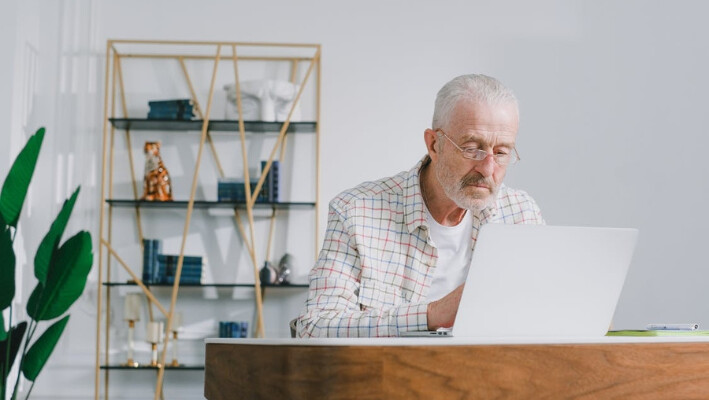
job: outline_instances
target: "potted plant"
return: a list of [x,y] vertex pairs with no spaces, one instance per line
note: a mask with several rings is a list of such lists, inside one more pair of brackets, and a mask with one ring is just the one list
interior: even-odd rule
[[[69,319],[67,311],[83,292],[93,261],[91,235],[85,231],[80,231],[62,243],[61,239],[79,193],[80,187],[65,202],[39,246],[34,259],[34,274],[38,281],[27,302],[26,310],[30,321],[13,322],[13,299],[15,295],[15,272],[16,260],[13,245],[23,204],[37,161],[45,132],[41,127],[28,141],[12,165],[0,191],[0,400],[4,400],[9,392],[13,400],[17,398],[20,374],[33,383],[25,396],[28,398],[38,376],[56,345]],[[18,362],[20,372],[14,382],[7,382],[14,362]],[[39,336],[40,328],[49,324]],[[4,312],[9,308],[9,313]]]

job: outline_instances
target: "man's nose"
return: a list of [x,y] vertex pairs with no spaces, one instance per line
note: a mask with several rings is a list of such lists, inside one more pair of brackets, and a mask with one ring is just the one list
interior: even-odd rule
[[483,176],[488,177],[492,176],[495,166],[495,160],[492,154],[488,153],[486,157],[478,162],[475,168],[475,170]]

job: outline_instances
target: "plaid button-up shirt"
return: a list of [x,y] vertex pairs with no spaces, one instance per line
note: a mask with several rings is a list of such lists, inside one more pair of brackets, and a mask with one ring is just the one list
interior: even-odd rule
[[[430,239],[419,183],[420,169],[431,160],[426,155],[413,169],[373,182],[367,182],[341,193],[330,202],[327,229],[319,259],[309,275],[310,287],[304,311],[297,321],[298,337],[367,337],[398,336],[400,331],[427,330],[427,296],[437,264],[437,251]],[[495,205],[473,214],[472,246],[474,247],[480,227],[487,223],[526,224],[544,224],[540,210],[533,199],[525,192],[501,185]]]

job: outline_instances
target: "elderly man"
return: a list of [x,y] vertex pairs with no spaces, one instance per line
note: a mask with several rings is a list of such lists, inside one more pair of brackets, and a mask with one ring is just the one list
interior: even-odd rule
[[364,337],[397,336],[406,331],[432,330],[453,325],[480,226],[487,223],[528,224],[544,224],[539,207],[526,192],[509,188],[502,183],[508,168],[520,159],[515,147],[519,116],[517,100],[513,93],[496,79],[482,75],[464,75],[451,80],[438,92],[431,129],[425,129],[424,136],[428,154],[411,170],[373,182],[366,182],[337,196],[330,204],[327,232],[317,263],[310,273],[310,288],[304,311],[296,322],[299,337]]

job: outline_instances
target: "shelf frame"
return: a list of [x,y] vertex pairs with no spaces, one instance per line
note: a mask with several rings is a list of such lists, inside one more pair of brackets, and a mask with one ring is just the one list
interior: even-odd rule
[[[218,288],[254,288],[254,283],[202,283],[200,284],[181,284],[180,288],[211,288],[209,287]],[[261,283],[261,288],[279,288],[283,289],[296,288],[308,288],[309,284],[280,284],[282,285],[266,284]],[[139,285],[134,281],[129,281],[127,282],[103,282],[103,285],[109,287],[134,286]],[[151,287],[172,287],[174,284],[152,283],[144,283],[145,286]]]
[[[106,199],[106,203],[114,207],[130,207],[147,208],[170,209],[183,209],[187,207],[189,202],[188,200],[179,200],[166,202],[162,201],[154,201],[123,199]],[[193,207],[196,208],[206,209],[213,208],[244,209],[249,206],[247,203],[235,201],[220,201],[194,200]],[[316,202],[264,202],[262,203],[254,203],[251,208],[274,209],[312,208],[316,206]]]
[[[204,123],[203,119],[178,120],[164,119],[131,118],[110,118],[109,120],[114,128],[123,130],[146,131],[199,131]],[[281,130],[284,124],[283,122],[244,121],[244,127],[247,132],[260,133],[273,133],[278,134]],[[208,125],[209,132],[239,132],[239,124],[238,120],[209,120]],[[290,122],[286,131],[288,134],[303,133],[315,133],[317,124],[316,122],[305,121],[303,122]]]
[[[252,263],[255,282],[247,287],[253,287],[257,321],[254,327],[254,337],[263,337],[265,332],[263,324],[263,290],[277,285],[263,285],[259,280],[259,259],[256,253],[256,239],[254,229],[254,208],[271,208],[271,220],[266,257],[270,257],[276,217],[281,210],[302,207],[314,208],[315,258],[319,239],[318,233],[320,158],[319,152],[320,140],[321,68],[321,46],[317,44],[261,43],[208,41],[120,40],[107,40],[106,51],[101,186],[98,263],[98,288],[96,337],[95,400],[101,397],[101,370],[104,371],[104,398],[108,399],[109,373],[112,364],[109,359],[110,349],[110,328],[111,290],[103,291],[104,286],[111,288],[111,261],[115,260],[136,282],[149,301],[149,318],[153,320],[153,305],[166,317],[166,328],[160,357],[157,377],[154,396],[155,400],[161,399],[164,375],[165,363],[179,288],[194,286],[178,284],[183,264],[185,247],[193,210],[197,208],[232,208],[236,227],[248,251]],[[136,130],[187,131],[199,131],[199,148],[195,165],[189,200],[172,204],[166,208],[186,208],[185,222],[175,276],[175,283],[165,287],[172,287],[170,305],[163,307],[151,292],[149,284],[144,284],[112,246],[112,224],[114,207],[131,207],[135,209],[135,218],[140,246],[142,251],[143,236],[141,208],[157,206],[140,201],[136,173],[133,167],[131,132]],[[287,118],[284,122],[272,123],[239,120],[233,121],[210,119],[217,73],[221,61],[233,62],[239,115],[242,115],[238,65],[240,61],[285,61],[291,63],[291,82],[299,84],[299,89]],[[122,71],[122,61],[131,59],[155,59],[174,60],[180,65],[199,119],[187,121],[150,120],[129,117]],[[287,134],[309,132],[315,134],[315,203],[256,203],[258,195],[264,185],[266,176],[280,150],[278,158],[282,163],[287,143]],[[210,131],[239,131],[245,175],[246,201],[241,203],[195,201],[199,170],[205,145],[209,145],[221,178],[224,174]],[[246,151],[246,130],[258,132],[277,132],[277,139],[265,165],[263,173],[252,189],[248,175],[248,158]],[[113,195],[116,129],[125,131],[134,200],[115,199]],[[206,108],[199,103],[184,59],[214,61]],[[213,55],[176,54],[118,51],[122,45],[169,45],[206,46],[215,51]],[[315,85],[316,121],[291,122],[291,117],[314,70],[317,76]],[[313,56],[238,56],[236,47],[297,48],[311,50]],[[298,69],[302,63],[308,63],[307,71],[301,81],[297,81]],[[102,354],[102,325],[105,321],[104,350]],[[116,108],[120,104],[122,116],[118,118]],[[281,287],[307,287],[307,285],[285,285]]]

